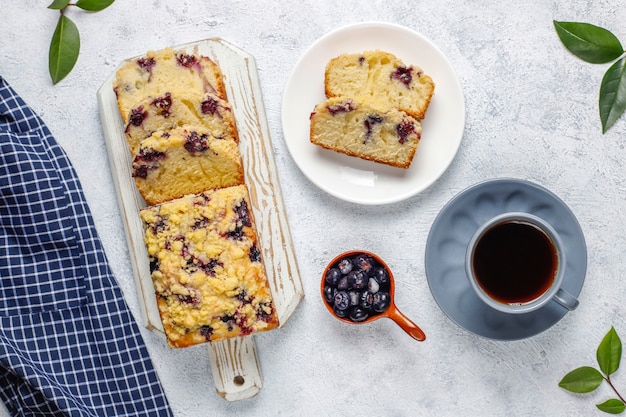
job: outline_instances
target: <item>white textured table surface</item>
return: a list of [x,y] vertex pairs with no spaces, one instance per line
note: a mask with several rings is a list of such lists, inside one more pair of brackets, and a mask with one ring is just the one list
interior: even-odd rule
[[[625,338],[626,252],[626,119],[619,120],[606,135],[601,134],[597,103],[600,81],[608,66],[586,64],[566,52],[555,33],[551,20],[584,21],[608,28],[626,43],[626,5],[616,0],[502,2],[498,1],[374,1],[224,2],[119,0],[108,9],[92,16],[74,9],[68,12],[82,34],[82,50],[74,71],[54,87],[47,74],[48,45],[59,14],[47,9],[47,1],[24,0],[4,2],[0,39],[0,73],[41,116],[68,153],[79,174],[114,272],[134,313],[139,316],[139,304],[97,108],[96,90],[122,60],[149,50],[218,36],[244,49],[256,58],[281,183],[306,297],[285,328],[255,337],[265,385],[255,398],[229,403],[215,394],[205,347],[171,351],[160,337],[145,330],[144,336],[176,416],[348,416],[367,415],[390,416],[540,416],[602,415],[593,405],[613,396],[607,385],[586,396],[570,395],[556,385],[574,367],[595,364],[595,348],[612,325]],[[386,206],[361,206],[344,202],[322,192],[300,173],[287,149],[281,127],[281,100],[286,81],[297,60],[314,41],[331,30],[352,23],[375,20],[397,23],[417,31],[436,43],[457,71],[465,96],[467,119],[462,145],[451,167],[431,188],[404,202]],[[437,306],[424,276],[425,239],[438,212],[456,193],[477,182],[496,177],[514,177],[530,180],[551,189],[569,205],[582,225],[588,248],[588,269],[579,307],[550,329],[532,338],[511,343],[482,339],[456,326]],[[341,251],[360,247],[378,253],[395,271],[397,305],[427,332],[425,343],[414,342],[388,319],[365,326],[347,326],[329,316],[318,295],[319,277],[327,262]],[[615,375],[615,384],[626,392],[624,370]]]

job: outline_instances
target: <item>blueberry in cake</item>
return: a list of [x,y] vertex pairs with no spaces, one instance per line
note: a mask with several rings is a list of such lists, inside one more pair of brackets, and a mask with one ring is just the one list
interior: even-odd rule
[[205,190],[242,184],[244,183],[244,175],[241,157],[237,142],[231,139],[223,139],[214,137],[211,131],[202,127],[187,125],[164,131],[156,132],[150,137],[141,141],[139,148],[133,159],[132,172],[137,187],[146,202],[151,205],[181,197],[187,194],[194,194]]
[[278,320],[261,258],[246,186],[240,185],[205,192],[145,208],[139,213],[145,228],[145,241],[151,263],[152,278],[157,298],[157,302],[168,343],[172,347],[185,347],[236,336],[243,336],[272,329],[278,326]]
[[435,84],[430,76],[424,73],[422,69],[416,66],[407,66],[393,54],[378,50],[359,53],[348,53],[340,55],[330,60],[326,66],[324,82],[326,97],[350,96],[370,96],[388,107],[396,107],[418,119],[423,119],[429,106],[435,88]]
[[125,135],[132,154],[136,154],[140,141],[151,136],[154,132],[166,130],[186,125],[198,125],[209,129],[216,137],[238,141],[238,134],[231,106],[227,101],[212,93],[200,93],[186,90],[178,91],[173,88],[168,88],[162,95],[154,97],[150,96],[136,103],[131,109],[126,118]]
[[419,120],[395,108],[390,107],[368,98],[362,97],[333,97],[318,104],[310,116],[310,142],[330,150],[400,168],[408,168],[412,161],[420,141],[422,129]]
[[222,73],[217,64],[207,57],[194,52],[176,51],[170,48],[157,51],[149,51],[145,56],[128,60],[118,69],[113,85],[117,98],[120,111],[125,125],[132,114],[131,110],[135,109],[137,105],[150,96],[154,99],[165,96],[166,92],[175,93],[181,93],[186,91],[198,93],[210,93],[223,99],[227,97]]

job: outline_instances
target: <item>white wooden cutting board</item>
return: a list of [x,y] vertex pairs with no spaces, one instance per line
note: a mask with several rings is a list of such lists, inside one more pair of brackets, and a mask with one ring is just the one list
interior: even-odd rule
[[[280,323],[282,328],[293,313],[304,295],[303,289],[285,210],[254,58],[239,48],[219,38],[214,38],[184,45],[174,46],[175,50],[196,51],[213,59],[220,67],[224,74],[228,97],[234,112],[238,128],[245,173],[264,260]],[[98,90],[97,95],[101,120],[111,168],[125,227],[139,298],[143,303],[143,318],[148,329],[164,334],[162,327],[150,274],[148,257],[143,240],[144,233],[138,211],[147,205],[136,189],[131,173],[132,160],[124,134],[124,128],[113,89],[114,71]],[[262,387],[262,377],[253,336],[246,336],[207,344],[216,391],[222,397],[231,402],[256,395]]]

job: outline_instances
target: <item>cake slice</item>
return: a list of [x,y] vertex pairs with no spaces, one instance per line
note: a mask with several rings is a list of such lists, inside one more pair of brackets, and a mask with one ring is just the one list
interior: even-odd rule
[[401,168],[408,168],[412,161],[420,140],[422,128],[419,120],[397,109],[388,107],[375,101],[361,97],[335,97],[324,101],[318,104],[310,116],[310,142],[324,148],[352,156]]
[[164,131],[159,131],[141,142],[132,164],[132,173],[137,187],[146,202],[151,205],[214,188],[227,187],[245,183],[241,157],[237,142],[233,140],[216,138],[205,128],[197,126],[184,126]]
[[226,100],[226,91],[223,79],[223,75],[218,65],[209,58],[194,52],[176,51],[170,48],[158,51],[150,51],[144,56],[127,60],[117,71],[113,86],[116,94],[121,115],[126,126],[132,109],[148,97],[161,97],[168,92],[179,94],[186,91],[201,93],[210,93]]
[[395,107],[418,119],[424,118],[434,92],[435,85],[431,77],[427,75],[418,66],[407,66],[393,54],[378,50],[359,53],[342,54],[330,60],[326,66],[324,82],[325,93],[328,98],[333,97],[346,96],[350,97],[363,96],[372,97],[387,107]]
[[192,195],[141,210],[140,215],[145,228],[145,241],[150,260],[152,275],[158,306],[168,343],[172,347],[185,347],[236,336],[243,336],[272,329],[278,326],[278,319],[262,261],[246,186],[240,185]]
[[135,104],[127,115],[125,127],[125,135],[132,154],[136,154],[140,142],[144,139],[151,136],[154,132],[167,130],[185,125],[192,125],[201,126],[210,130],[214,137],[238,141],[238,134],[231,106],[227,101],[212,93],[201,93],[183,90],[179,91],[172,89],[166,91],[163,95],[154,97],[150,96]]

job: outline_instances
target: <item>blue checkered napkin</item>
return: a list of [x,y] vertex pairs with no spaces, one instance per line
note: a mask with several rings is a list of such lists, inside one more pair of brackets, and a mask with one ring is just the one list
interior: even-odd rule
[[68,159],[41,120],[0,76],[0,396],[13,416],[172,416],[170,409],[138,328],[111,273],[77,177]]

